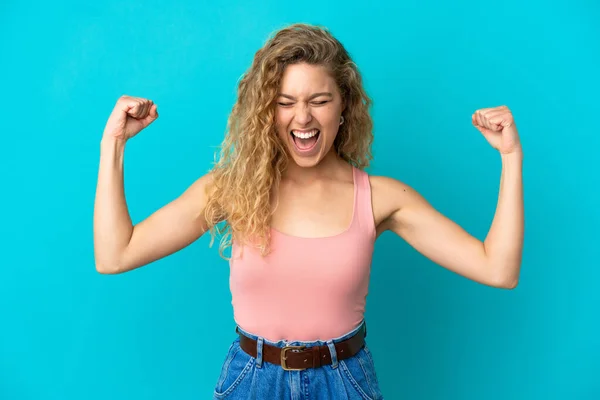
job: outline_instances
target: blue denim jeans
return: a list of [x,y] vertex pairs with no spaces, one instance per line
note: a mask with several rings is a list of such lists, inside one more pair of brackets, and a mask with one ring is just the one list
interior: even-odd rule
[[[340,399],[353,400],[383,400],[379,385],[372,356],[366,344],[356,355],[338,362],[334,344],[351,336],[359,330],[360,326],[342,336],[327,341],[295,342],[280,341],[273,342],[245,331],[238,327],[240,333],[257,341],[257,357],[253,357],[244,352],[239,345],[239,335],[232,343],[222,366],[219,378],[214,390],[214,399],[274,400],[336,400]],[[325,345],[329,347],[333,364],[299,371],[288,371],[279,366],[262,360],[262,347],[265,343],[272,346],[283,347],[287,345],[299,345],[307,347]]]

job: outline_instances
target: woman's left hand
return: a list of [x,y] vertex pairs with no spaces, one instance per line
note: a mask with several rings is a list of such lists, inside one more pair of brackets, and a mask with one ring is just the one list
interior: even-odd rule
[[505,106],[490,108],[483,108],[475,111],[472,117],[472,123],[483,135],[490,145],[504,155],[522,151],[518,132],[511,111]]

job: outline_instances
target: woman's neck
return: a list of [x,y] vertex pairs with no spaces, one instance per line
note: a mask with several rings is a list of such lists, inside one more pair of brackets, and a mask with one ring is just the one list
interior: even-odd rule
[[304,182],[308,183],[325,178],[334,178],[338,176],[346,174],[349,167],[349,163],[341,158],[335,151],[330,151],[317,165],[310,167],[302,167],[295,163],[291,157],[287,168],[282,174],[282,180],[288,180],[300,183]]

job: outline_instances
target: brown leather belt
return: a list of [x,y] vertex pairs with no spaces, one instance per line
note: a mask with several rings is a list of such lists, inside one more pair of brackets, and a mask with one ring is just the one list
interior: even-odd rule
[[[285,370],[303,370],[332,364],[331,354],[327,345],[307,347],[301,346],[286,346],[281,348],[263,343],[263,360],[273,364],[279,365]],[[366,326],[364,323],[361,328],[351,337],[340,342],[334,344],[336,351],[338,361],[350,358],[360,351],[364,344],[364,339],[366,335]],[[257,357],[257,341],[242,334],[236,329],[240,337],[240,346],[246,353],[255,358]]]

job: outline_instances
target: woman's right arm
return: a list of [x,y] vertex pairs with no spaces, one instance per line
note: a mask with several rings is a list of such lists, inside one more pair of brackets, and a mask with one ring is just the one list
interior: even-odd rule
[[[94,252],[97,271],[104,274],[114,274],[126,272],[145,265],[175,252],[194,242],[208,229],[203,214],[206,203],[205,187],[211,178],[210,174],[202,176],[177,198],[153,213],[137,225],[133,226],[125,199],[123,173],[123,161],[126,141],[155,120],[158,116],[155,106],[148,100],[124,96],[119,100],[108,122],[101,143],[99,171],[94,209]],[[134,119],[133,124],[127,119]]]

